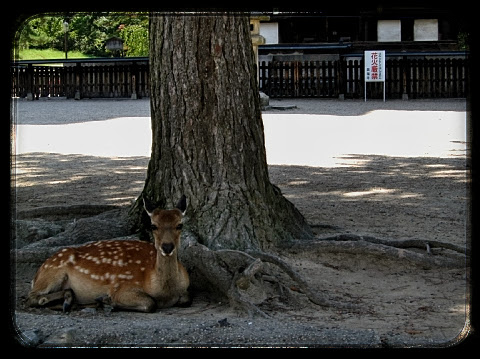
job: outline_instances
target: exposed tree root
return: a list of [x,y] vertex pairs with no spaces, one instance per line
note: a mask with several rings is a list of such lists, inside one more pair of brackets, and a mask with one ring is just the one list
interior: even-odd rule
[[[202,278],[195,277],[195,281],[209,282],[209,287],[214,288],[228,298],[231,307],[242,310],[250,315],[258,314],[265,317],[269,316],[258,307],[271,296],[286,300],[290,295],[284,292],[290,287],[287,283],[282,283],[280,278],[265,267],[265,263],[273,264],[295,282],[296,291],[303,293],[313,303],[320,306],[352,311],[371,310],[364,305],[346,302],[342,299],[332,299],[323,294],[322,288],[312,288],[303,277],[286,262],[276,255],[256,250],[248,250],[244,251],[223,249],[219,250],[211,250],[196,241],[195,236],[189,236],[187,242],[182,251],[181,259],[196,277],[200,274]],[[268,282],[275,284],[276,293],[267,290],[264,278],[268,278]]]
[[[276,255],[256,250],[211,250],[197,242],[193,235],[189,237],[189,244],[184,248],[185,260],[191,264],[197,273],[204,273],[212,286],[219,289],[229,300],[232,307],[239,309],[250,314],[267,315],[260,307],[262,302],[258,300],[259,287],[263,286],[262,276],[270,278],[270,282],[277,282],[278,288],[290,288],[285,283],[281,283],[279,277],[268,273],[263,264],[268,263],[273,264],[295,282],[300,291],[314,304],[325,307],[350,311],[358,311],[369,312],[373,310],[364,303],[350,303],[341,298],[332,299],[320,288],[312,288],[305,279],[286,262]],[[292,244],[288,249],[327,252],[339,252],[357,254],[377,255],[398,260],[405,260],[417,265],[430,268],[435,267],[454,268],[465,267],[467,251],[462,247],[436,241],[406,240],[389,241],[368,236],[362,236],[351,234],[344,234],[336,236],[306,241],[298,241]],[[433,248],[449,250],[455,252],[451,257],[433,253]],[[252,300],[245,292],[253,286],[257,289],[249,291],[257,297]],[[421,248],[424,253],[411,250],[406,248]]]
[[[433,267],[458,268],[468,266],[468,260],[470,252],[468,248],[457,246],[453,244],[436,241],[431,241],[414,239],[396,240],[387,240],[369,236],[364,236],[353,234],[340,234],[334,236],[319,238],[312,240],[298,241],[288,247],[291,249],[317,251],[325,253],[332,252],[338,252],[356,254],[363,254],[378,255],[395,259],[405,260],[420,265],[430,268]],[[448,250],[453,253],[434,254],[433,249],[444,250]],[[408,248],[422,249],[420,251],[413,251]]]
[[338,301],[331,300],[320,294],[318,290],[315,290],[309,286],[306,280],[287,263],[277,256],[263,252],[255,251],[246,251],[251,255],[266,262],[273,263],[281,269],[293,280],[297,283],[301,290],[308,298],[311,302],[320,306],[329,307],[334,307],[339,309],[356,310],[362,308],[352,303],[348,303],[337,300]]
[[431,248],[439,248],[448,249],[457,252],[461,254],[470,254],[469,248],[461,247],[450,243],[446,243],[438,241],[413,239],[395,240],[389,240],[381,239],[371,236],[364,236],[352,234],[339,234],[341,235],[330,237],[318,238],[319,241],[335,240],[338,241],[345,241],[354,240],[352,241],[364,240],[368,242],[385,245],[398,248],[413,248],[426,249],[428,245]]
[[72,218],[77,218],[93,216],[108,211],[121,208],[122,207],[111,205],[83,204],[78,205],[50,206],[38,207],[30,209],[18,210],[16,214],[17,219],[34,218],[42,217],[43,218],[53,217]]

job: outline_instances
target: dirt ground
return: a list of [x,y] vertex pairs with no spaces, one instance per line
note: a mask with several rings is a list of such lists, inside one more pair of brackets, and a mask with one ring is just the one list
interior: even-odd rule
[[[241,316],[231,310],[227,304],[198,295],[190,308],[170,308],[150,314],[88,310],[75,311],[67,315],[47,309],[26,309],[22,304],[37,264],[33,263],[17,265],[14,282],[13,319],[19,341],[24,345],[55,347],[59,345],[95,346],[302,346],[392,347],[415,346],[447,346],[459,342],[469,331],[469,270],[465,268],[428,268],[403,260],[370,255],[293,251],[279,254],[319,290],[366,304],[366,310],[354,313],[315,306],[297,294],[302,304],[298,308],[269,312],[271,319]],[[319,237],[342,233],[367,234],[386,239],[419,239],[444,242],[464,246],[468,245],[468,164],[466,151],[467,137],[458,138],[447,129],[437,135],[446,151],[410,155],[410,127],[403,135],[404,155],[385,149],[393,140],[376,149],[363,150],[365,135],[348,138],[348,153],[334,152],[327,161],[278,163],[274,154],[276,137],[270,130],[277,116],[283,121],[290,115],[312,115],[328,132],[335,120],[357,119],[366,125],[376,116],[393,114],[399,119],[415,115],[433,116],[436,121],[466,121],[465,100],[427,101],[373,101],[271,100],[272,105],[295,105],[291,110],[271,109],[264,112],[270,178],[304,215]],[[39,145],[38,150],[18,151],[15,160],[16,211],[46,206],[84,204],[130,205],[143,188],[148,158],[141,151],[148,153],[149,147],[130,156],[90,155],[87,142],[85,153],[68,153],[49,142],[50,151]],[[149,117],[148,101],[113,101],[83,100],[79,102],[55,100],[33,102],[19,101],[16,108],[17,147],[22,140],[23,126],[31,131],[38,126],[72,126],[63,109],[77,107],[81,123],[105,123],[116,117]],[[386,129],[377,137],[388,136],[391,131]],[[309,123],[298,122],[297,127]],[[359,141],[356,148],[351,141]]]

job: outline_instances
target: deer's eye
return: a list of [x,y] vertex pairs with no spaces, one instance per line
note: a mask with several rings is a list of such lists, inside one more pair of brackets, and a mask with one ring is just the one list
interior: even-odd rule
[[152,231],[159,229],[158,228],[156,225],[152,224],[150,228],[151,228]]
[[178,226],[177,224],[176,230],[181,230],[183,228],[183,224],[179,224]]

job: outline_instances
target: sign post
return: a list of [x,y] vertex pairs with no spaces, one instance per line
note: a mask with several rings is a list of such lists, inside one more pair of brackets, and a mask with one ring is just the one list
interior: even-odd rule
[[365,74],[364,93],[365,103],[367,98],[366,91],[366,82],[383,82],[383,99],[385,103],[385,50],[376,50],[374,51],[364,51]]

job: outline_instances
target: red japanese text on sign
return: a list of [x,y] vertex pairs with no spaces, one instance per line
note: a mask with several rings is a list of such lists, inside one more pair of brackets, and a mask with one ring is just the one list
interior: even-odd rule
[[365,55],[364,59],[365,63],[365,81],[370,82],[375,81],[373,82],[380,81],[385,81],[385,51],[380,51],[365,51]]

